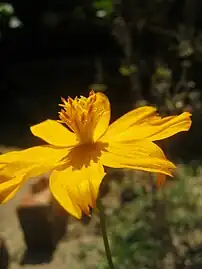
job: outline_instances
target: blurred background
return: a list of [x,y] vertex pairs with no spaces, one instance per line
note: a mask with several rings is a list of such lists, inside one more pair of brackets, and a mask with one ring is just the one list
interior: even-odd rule
[[[202,263],[202,133],[202,105],[201,101],[202,81],[202,2],[198,0],[77,0],[44,0],[14,1],[0,2],[0,153],[28,147],[43,143],[30,133],[29,127],[47,118],[56,119],[59,108],[60,97],[87,95],[90,89],[103,92],[109,97],[112,107],[112,121],[133,108],[147,104],[156,106],[162,115],[172,115],[187,111],[193,113],[193,125],[189,132],[179,134],[160,143],[169,158],[178,164],[175,179],[169,179],[159,188],[155,179],[151,174],[131,171],[109,169],[105,188],[102,193],[108,219],[109,235],[116,269],[202,269]],[[0,207],[0,269],[39,269],[72,268],[107,269],[98,219],[94,212],[91,219],[85,217],[79,222],[67,215],[52,198],[47,188],[48,174],[30,181],[12,201]]]

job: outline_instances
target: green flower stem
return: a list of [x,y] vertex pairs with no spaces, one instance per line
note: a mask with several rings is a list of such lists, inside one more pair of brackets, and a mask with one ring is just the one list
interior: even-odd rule
[[111,269],[115,269],[114,266],[112,259],[111,251],[110,250],[108,238],[107,234],[106,223],[106,219],[104,211],[104,208],[102,202],[100,198],[98,198],[97,201],[97,208],[99,212],[100,222],[100,223],[102,234],[105,250],[106,255],[108,262],[109,268]]

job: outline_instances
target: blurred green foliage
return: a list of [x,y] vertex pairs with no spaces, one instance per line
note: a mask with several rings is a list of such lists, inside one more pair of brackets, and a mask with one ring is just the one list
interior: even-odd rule
[[[201,183],[201,179],[193,178],[186,173],[181,172],[181,178],[172,186],[146,196],[141,196],[132,203],[126,205],[113,215],[110,221],[111,225],[112,243],[112,249],[117,268],[125,269],[130,268],[143,268],[160,269],[167,268],[168,264],[172,262],[172,268],[185,268],[186,264],[195,265],[200,262],[202,263],[202,256],[197,249],[202,247],[202,216],[200,215],[202,196],[200,192],[196,193],[197,189]],[[198,235],[194,238],[195,233]]]
[[10,16],[13,15],[14,11],[13,6],[7,3],[0,3],[0,13],[6,15]]
[[97,14],[99,17],[99,14],[103,14],[98,12],[101,12],[99,11],[104,12],[103,15],[103,17],[107,16],[111,14],[113,10],[113,4],[112,0],[93,0],[93,4],[92,4],[95,9],[98,13]]
[[131,66],[126,67],[128,66],[121,66],[119,70],[120,73],[124,76],[130,76],[131,74],[136,72],[137,70],[136,66],[134,65],[129,65]]
[[[173,179],[160,189],[146,194],[142,189],[141,185],[131,185],[131,189],[135,190],[136,196],[134,200],[124,204],[115,210],[108,219],[108,232],[111,243],[111,248],[116,269],[140,269],[144,268],[153,269],[164,269],[168,268],[173,269],[198,268],[193,266],[202,266],[202,256],[201,252],[202,248],[202,215],[200,214],[202,207],[202,195],[200,188],[202,181],[198,168],[189,166],[182,165],[179,169],[175,179]],[[107,269],[108,267],[105,257],[105,252],[99,251],[102,261],[95,269]],[[90,246],[90,249],[86,247],[82,250],[85,254],[83,258],[85,258],[95,246]]]

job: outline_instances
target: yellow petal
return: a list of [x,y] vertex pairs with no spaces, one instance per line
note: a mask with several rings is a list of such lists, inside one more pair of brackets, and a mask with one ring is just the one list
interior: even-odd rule
[[65,209],[68,212],[75,217],[79,219],[81,218],[83,212],[88,215],[91,213],[89,207],[94,208],[96,204],[96,200],[98,195],[99,187],[103,178],[105,174],[103,167],[98,163],[92,163],[88,166],[82,166],[82,169],[77,169],[71,166],[64,169],[63,168],[54,170],[51,175],[50,180],[50,188],[54,196],[58,201]]
[[156,111],[156,108],[148,106],[144,106],[133,110],[127,113],[111,124],[108,129],[103,139],[104,141],[113,140],[113,138],[118,136],[118,135],[123,133],[131,127],[135,125],[135,126],[142,122],[149,117],[154,116]]
[[[113,140],[121,142],[130,143],[134,141],[148,139],[146,140],[154,141],[164,139],[174,135],[180,132],[189,130],[191,126],[191,114],[187,112],[185,112],[177,116],[171,116],[163,118],[156,116],[152,117],[149,117],[139,124],[132,125],[130,128],[120,131],[113,135]],[[111,137],[112,135],[110,131],[110,129],[108,129],[107,133],[107,137]]]
[[0,156],[0,171],[2,165],[5,164],[16,162],[28,163],[51,162],[53,163],[58,161],[68,154],[69,150],[70,149],[62,148],[57,148],[50,146],[46,145],[44,146],[38,146],[29,148],[24,150],[7,152],[1,155]]
[[31,177],[35,177],[45,173],[51,170],[54,167],[47,165],[42,165],[44,164],[27,167],[27,164],[17,163],[13,163],[5,166],[0,172],[0,203],[4,203],[11,199],[16,193],[25,181],[31,178]]
[[[151,118],[150,122],[151,128],[145,137],[150,139],[153,141],[164,139],[183,131],[188,131],[190,128],[192,123],[191,118],[191,114],[188,112],[183,112],[183,113],[177,116],[172,116],[161,118],[159,117]],[[154,128],[152,132],[152,127],[154,127]]]
[[0,183],[0,203],[5,203],[13,197],[19,189],[21,185],[18,178],[11,178],[7,177],[4,175],[0,175],[0,180],[2,180],[2,176],[4,178],[2,183]]
[[96,101],[94,107],[95,105],[96,112],[99,117],[97,120],[96,126],[95,126],[93,139],[96,141],[105,133],[109,125],[111,115],[110,104],[110,103],[107,97],[103,94],[99,92],[97,93],[96,94]]
[[70,131],[61,124],[56,121],[52,120],[47,120],[33,126],[30,128],[32,133],[43,140],[52,145],[60,147],[69,147],[74,146],[77,142],[76,135],[72,132]]
[[36,147],[30,148],[26,150],[11,152],[7,153],[0,156],[0,161],[4,163],[0,168],[0,203],[4,203],[13,197],[22,184],[31,177],[35,177],[45,173],[51,170],[57,166],[63,157],[64,158],[68,153],[67,149],[58,149],[46,146]]
[[175,167],[175,165],[166,159],[166,158],[162,151],[158,146],[151,142],[144,140],[146,141],[141,141],[131,144],[112,143],[107,146],[101,150],[101,155],[100,160],[102,164],[109,167],[120,168],[128,168],[152,172],[156,172],[172,176],[172,171]]

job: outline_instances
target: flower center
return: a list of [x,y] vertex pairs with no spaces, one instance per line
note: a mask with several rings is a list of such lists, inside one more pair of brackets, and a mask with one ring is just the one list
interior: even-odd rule
[[96,94],[92,90],[89,94],[89,97],[85,98],[87,97],[80,96],[80,98],[76,97],[75,99],[70,98],[69,96],[67,100],[61,97],[63,104],[59,104],[62,108],[60,112],[59,113],[60,122],[66,124],[76,135],[80,143],[92,143],[93,141],[93,132],[100,116],[103,111],[99,111],[99,110],[96,104]]

